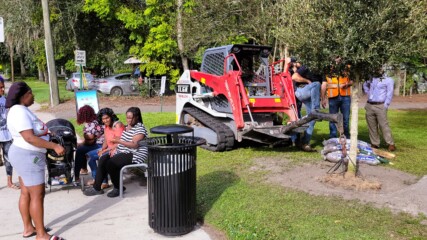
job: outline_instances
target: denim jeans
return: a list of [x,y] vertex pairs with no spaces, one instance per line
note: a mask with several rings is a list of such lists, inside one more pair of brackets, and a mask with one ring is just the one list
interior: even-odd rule
[[100,148],[102,146],[99,144],[95,144],[91,145],[81,145],[78,147],[77,147],[75,155],[75,164],[74,168],[75,180],[79,179],[80,177],[80,171],[82,168],[86,169],[87,163],[86,153]]
[[12,141],[8,141],[4,142],[0,142],[0,146],[2,147],[3,157],[3,159],[6,171],[7,176],[12,176],[13,170],[13,168],[9,161],[8,154],[9,149],[12,144]]
[[89,166],[91,170],[92,178],[95,179],[97,168],[97,161],[99,157],[98,155],[98,151],[102,148],[96,148],[98,149],[92,150],[86,153],[86,158]]
[[[329,113],[334,114],[340,112],[342,113],[343,117],[344,134],[348,140],[350,138],[349,127],[350,110],[351,106],[351,97],[349,96],[338,96],[333,98],[329,98]],[[330,134],[330,138],[334,138],[337,137],[337,129],[335,124],[330,122],[329,124]]]
[[[308,115],[314,110],[319,110],[320,108],[320,82],[313,82],[309,84],[302,88],[297,88],[295,95],[305,106],[307,115]],[[302,139],[302,144],[309,144],[310,141],[314,130],[315,122],[314,120],[309,123],[309,127],[306,130],[303,138]]]
[[[102,148],[98,148],[98,149],[93,150],[86,153],[86,158],[89,166],[91,170],[91,174],[93,179],[97,178],[96,177],[97,170],[98,166],[97,162],[99,158],[98,153],[98,151]],[[103,183],[108,183],[108,175],[103,181]],[[109,151],[108,151],[103,154],[104,155],[110,154],[109,153]]]

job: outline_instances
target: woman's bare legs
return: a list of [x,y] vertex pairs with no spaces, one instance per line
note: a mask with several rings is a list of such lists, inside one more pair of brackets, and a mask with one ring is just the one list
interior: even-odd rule
[[25,236],[29,235],[35,231],[35,227],[33,226],[29,210],[30,204],[30,195],[28,190],[23,183],[21,177],[19,177],[19,180],[21,188],[21,192],[19,200],[19,209],[24,226],[24,229],[23,236]]
[[36,239],[48,239],[51,237],[46,233],[44,225],[44,204],[45,186],[44,184],[28,187],[25,186],[21,178],[19,178],[20,183],[21,187],[21,194],[19,202],[19,208],[24,226],[23,237],[33,233],[36,229],[37,235]]

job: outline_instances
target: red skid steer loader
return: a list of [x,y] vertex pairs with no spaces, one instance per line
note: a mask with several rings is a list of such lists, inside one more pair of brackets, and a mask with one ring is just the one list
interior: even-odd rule
[[331,114],[315,112],[305,117],[298,119],[292,79],[289,73],[281,70],[284,60],[269,63],[269,57],[271,53],[271,47],[252,45],[228,45],[205,50],[200,71],[194,70],[186,70],[180,78],[175,87],[177,123],[193,127],[195,136],[206,139],[206,143],[203,148],[213,151],[222,151],[234,149],[235,141],[240,142],[244,139],[272,146],[280,144],[287,144],[291,143],[290,139],[292,134],[301,133],[308,127],[307,123],[313,120],[326,120],[338,123],[338,128],[342,129],[342,116],[338,114]]

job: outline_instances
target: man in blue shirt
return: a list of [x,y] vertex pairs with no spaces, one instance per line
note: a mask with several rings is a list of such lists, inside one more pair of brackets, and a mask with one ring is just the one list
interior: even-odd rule
[[395,151],[396,149],[387,117],[387,110],[393,98],[394,81],[392,78],[382,75],[385,73],[381,70],[379,76],[375,77],[368,81],[363,84],[363,88],[365,92],[368,96],[368,100],[365,106],[366,113],[365,117],[367,122],[369,133],[370,140],[372,148],[378,148],[380,145],[380,140],[379,129],[380,127],[384,139],[388,146],[388,151]]

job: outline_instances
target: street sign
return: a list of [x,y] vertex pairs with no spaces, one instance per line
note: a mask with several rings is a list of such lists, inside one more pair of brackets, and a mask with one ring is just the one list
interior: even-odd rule
[[86,52],[83,50],[75,50],[75,65],[78,66],[86,66]]
[[4,22],[2,17],[0,17],[0,42],[4,42],[5,38],[4,37]]

